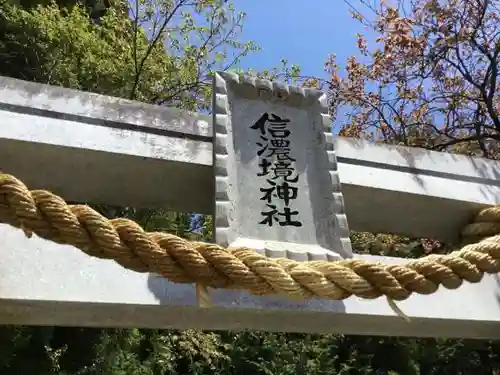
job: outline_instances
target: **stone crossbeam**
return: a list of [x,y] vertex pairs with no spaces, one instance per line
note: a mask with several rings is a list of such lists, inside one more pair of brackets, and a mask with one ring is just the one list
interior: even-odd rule
[[[67,89],[0,77],[0,169],[19,177],[33,189],[44,188],[61,195],[68,201],[148,207],[162,207],[187,212],[213,213],[214,190],[212,172],[212,134],[210,118],[177,110]],[[373,144],[359,140],[337,137],[335,141],[343,194],[350,228],[357,231],[389,232],[412,236],[430,237],[445,240],[455,240],[461,227],[482,207],[500,203],[500,172],[495,162],[480,159],[408,148]]]
[[[344,301],[328,301],[316,299],[303,302],[276,297],[253,297],[243,293],[220,290],[212,292],[213,307],[200,309],[196,303],[196,295],[192,285],[172,284],[155,275],[137,273],[124,269],[112,261],[92,258],[70,246],[57,245],[34,236],[27,240],[22,231],[0,224],[0,243],[3,251],[0,260],[0,324],[51,325],[63,326],[159,328],[222,330],[252,329],[274,331],[355,334],[368,335],[500,339],[500,288],[497,276],[487,276],[478,284],[465,283],[457,290],[440,289],[437,293],[425,296],[415,295],[397,305],[411,318],[410,323],[396,315],[385,299],[367,300],[352,297]],[[380,261],[388,263],[405,262],[400,258],[376,257]],[[375,257],[358,257],[374,261]]]
[[1,77],[0,82],[0,170],[16,175],[33,188],[41,188],[53,191],[72,201],[148,207],[169,207],[183,212],[194,211],[211,214],[213,190],[211,165],[212,149],[208,118],[137,102]]
[[398,146],[378,145],[350,138],[336,137],[335,141],[340,175],[350,228],[358,231],[379,232],[389,232],[418,237],[426,237],[449,241],[456,240],[461,228],[472,219],[479,210],[489,205],[500,204],[500,172],[498,162],[459,155]]

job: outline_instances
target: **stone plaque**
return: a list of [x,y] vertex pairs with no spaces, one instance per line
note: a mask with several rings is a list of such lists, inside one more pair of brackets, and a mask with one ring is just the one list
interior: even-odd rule
[[270,257],[282,257],[298,260],[334,260],[352,256],[352,252],[331,131],[331,119],[328,115],[326,95],[318,90],[298,88],[249,76],[232,73],[216,73],[214,79],[213,105],[215,197],[214,234],[216,243],[226,247],[246,247],[253,248]]

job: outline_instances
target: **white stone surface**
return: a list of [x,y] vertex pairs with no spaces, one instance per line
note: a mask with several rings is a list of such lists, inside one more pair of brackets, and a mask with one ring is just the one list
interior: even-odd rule
[[[307,301],[295,301],[278,297],[253,297],[245,293],[217,290],[212,293],[213,308],[199,308],[196,304],[196,293],[191,285],[172,284],[157,276],[128,271],[111,261],[94,259],[69,246],[56,245],[36,237],[27,240],[22,231],[0,224],[0,243],[3,251],[0,260],[0,324],[55,325],[103,327],[187,328],[221,330],[255,329],[270,331],[279,331],[425,337],[450,337],[500,339],[500,289],[498,276],[487,276],[478,284],[465,284],[453,291],[442,289],[430,296],[414,295],[397,305],[412,319],[409,323],[395,315],[384,298],[365,300],[353,297],[343,301],[330,301],[315,299]],[[402,262],[402,259],[375,257],[382,262]]]
[[331,122],[327,113],[326,97],[322,92],[310,89],[299,89],[248,76],[231,73],[217,73],[214,80],[214,147],[216,200],[214,225],[215,241],[223,246],[238,247],[251,247],[271,257],[278,256],[294,259],[332,259],[352,256],[352,252],[340,183],[337,173],[337,165],[330,132]]
[[145,207],[169,207],[178,211],[212,212],[212,204],[205,198],[205,194],[213,196],[213,187],[211,162],[212,146],[209,142],[152,134],[139,131],[112,128],[103,126],[0,110],[0,170],[12,174],[21,179],[32,189],[46,189],[62,195],[66,200],[93,203],[124,205],[129,204]]
[[177,133],[182,136],[200,140],[209,140],[211,135],[210,116],[201,116],[171,108],[147,104],[139,102],[54,86],[14,79],[0,76],[0,109],[15,112],[36,115],[49,118],[53,117],[73,121],[123,129],[129,129],[173,136]]
[[379,145],[351,138],[335,137],[335,147],[337,151],[342,189],[346,204],[346,211],[350,228],[358,231],[379,232],[389,232],[418,237],[429,237],[447,241],[457,240],[462,227],[473,219],[480,209],[490,205],[500,204],[500,162],[453,154],[429,151],[414,148]]

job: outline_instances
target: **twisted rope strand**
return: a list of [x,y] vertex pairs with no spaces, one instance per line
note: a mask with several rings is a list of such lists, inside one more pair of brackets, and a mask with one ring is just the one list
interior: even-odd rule
[[147,233],[135,222],[125,219],[107,219],[86,205],[69,205],[61,198],[47,191],[39,190],[30,191],[21,181],[10,175],[0,173],[0,221],[56,243],[72,245],[91,256],[104,259],[113,259],[123,267],[139,272],[151,272],[159,274],[176,283],[194,283],[208,287],[246,290],[253,295],[285,294],[290,297],[303,299],[315,296],[332,300],[341,300],[353,295],[369,299],[384,295],[393,300],[404,300],[413,293],[426,294],[434,293],[440,284],[449,289],[456,289],[465,281],[475,283],[480,281],[484,273],[498,273],[500,269],[500,207],[489,207],[480,212],[475,222],[465,227],[462,234],[468,238],[485,238],[446,255],[432,255],[410,261],[403,265],[388,265],[376,262],[350,259],[332,262],[322,261],[299,262],[288,259],[278,259],[268,258],[248,248],[237,248],[225,249],[215,244],[190,241],[170,234],[158,232]]

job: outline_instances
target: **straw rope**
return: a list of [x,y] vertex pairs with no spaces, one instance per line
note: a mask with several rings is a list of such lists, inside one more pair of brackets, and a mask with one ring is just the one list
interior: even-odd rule
[[250,249],[244,248],[225,249],[215,244],[189,241],[171,234],[157,232],[147,233],[135,222],[125,219],[107,219],[86,205],[69,205],[60,197],[44,190],[29,190],[21,181],[10,175],[0,173],[0,222],[22,229],[28,235],[35,233],[40,237],[57,243],[71,245],[91,256],[104,259],[113,259],[123,267],[139,272],[151,272],[159,274],[176,283],[195,283],[199,286],[245,290],[254,295],[283,294],[293,298],[306,299],[314,296],[332,300],[341,300],[353,295],[369,299],[385,295],[392,300],[404,300],[413,293],[426,294],[434,293],[440,285],[451,290],[457,288],[465,281],[475,283],[480,281],[484,273],[496,273],[500,271],[500,230],[500,206],[490,207],[481,211],[474,221],[463,229],[462,235],[467,242],[475,241],[447,255],[431,255],[399,265],[391,265],[361,260],[321,261],[298,262],[293,260],[268,258]]

